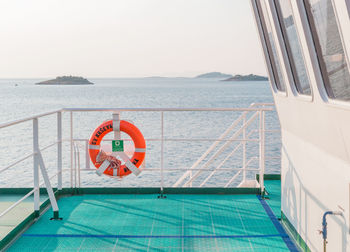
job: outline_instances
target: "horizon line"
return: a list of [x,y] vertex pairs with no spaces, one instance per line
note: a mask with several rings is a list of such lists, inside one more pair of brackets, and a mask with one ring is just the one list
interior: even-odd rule
[[[168,76],[156,75],[132,77],[133,76],[118,76],[120,77],[114,76],[104,76],[106,77],[89,76],[89,77],[81,75],[58,75],[54,77],[53,76],[49,76],[27,77],[1,77],[0,75],[0,79],[41,79],[54,78],[64,76],[68,76],[81,77],[93,79],[131,79],[152,78],[196,78],[200,75],[206,74],[209,73],[216,73],[216,71],[212,71],[214,72],[207,72],[193,76]],[[249,75],[251,74],[265,77],[269,77],[268,76],[267,74],[256,74],[252,73],[246,74],[233,74],[221,72],[217,72],[222,74],[235,76],[238,75]],[[215,78],[216,77],[211,77],[213,78]]]

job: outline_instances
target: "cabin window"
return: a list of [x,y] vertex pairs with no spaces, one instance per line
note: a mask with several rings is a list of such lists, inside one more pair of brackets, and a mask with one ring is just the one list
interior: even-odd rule
[[318,59],[325,87],[329,97],[337,100],[350,101],[350,78],[349,69],[341,39],[341,38],[333,6],[331,0],[304,0],[305,5]]
[[309,79],[304,59],[300,42],[295,25],[292,9],[291,5],[290,0],[275,0],[275,4],[277,11],[284,40],[294,80],[297,91],[301,94],[307,95],[311,95],[311,91]]
[[280,62],[277,54],[277,50],[275,41],[273,37],[271,23],[270,23],[266,5],[265,4],[263,0],[259,0],[261,1],[257,1],[257,3],[259,14],[262,24],[264,36],[266,43],[272,68],[275,86],[276,86],[277,90],[284,92],[285,92],[285,87],[284,80],[282,74]]

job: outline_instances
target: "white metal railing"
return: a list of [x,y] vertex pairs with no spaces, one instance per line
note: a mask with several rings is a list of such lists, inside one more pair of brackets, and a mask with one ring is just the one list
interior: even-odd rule
[[[11,210],[22,202],[29,197],[34,194],[34,211],[37,212],[40,210],[40,187],[45,186],[55,215],[58,219],[58,207],[51,184],[52,179],[57,176],[58,178],[58,189],[62,189],[62,126],[61,128],[62,122],[62,111],[59,110],[42,114],[11,122],[0,124],[0,129],[9,127],[23,123],[29,121],[33,122],[32,130],[33,128],[33,152],[18,160],[13,162],[9,165],[4,168],[0,169],[0,174],[33,156],[33,189],[1,213],[0,214],[0,218],[7,214]],[[38,119],[53,114],[57,114],[57,123],[58,127],[57,134],[57,141],[42,148],[39,148],[39,130]],[[52,147],[57,145],[58,152],[57,155],[59,161],[58,162],[57,172],[51,177],[49,177],[45,165],[41,152]],[[41,184],[39,184],[39,169],[40,169],[44,182]]]
[[[217,171],[230,170],[238,170],[237,174],[232,178],[236,178],[241,173],[243,173],[243,181],[245,180],[247,171],[254,171],[264,174],[265,158],[265,153],[264,149],[265,143],[265,131],[264,113],[273,110],[273,104],[253,104],[248,108],[243,108],[233,109],[229,108],[197,109],[190,108],[180,109],[119,109],[118,114],[122,111],[132,111],[137,112],[142,111],[161,112],[161,137],[146,139],[147,142],[156,141],[161,142],[161,161],[160,168],[147,168],[146,171],[159,171],[161,175],[160,189],[164,187],[164,171],[183,171],[183,168],[174,168],[164,169],[164,142],[189,141],[193,142],[206,141],[215,141],[211,147],[197,160],[191,168],[187,169],[185,173],[174,183],[173,187],[184,186],[192,186],[192,182],[196,180],[204,171],[212,171],[199,186],[202,187]],[[239,111],[244,113],[218,138],[208,138],[204,139],[196,138],[164,138],[164,112],[170,112],[172,111]],[[242,144],[243,148],[243,160],[242,169],[232,168],[226,169],[220,167],[226,162],[228,158],[235,154],[235,153]],[[241,142],[214,170],[210,169],[209,166],[219,155],[229,147],[232,142]],[[245,146],[247,142],[259,142],[259,157],[253,157],[247,162],[245,157],[246,153]],[[205,165],[198,168],[198,165],[212,152],[213,152],[218,143],[226,142],[210,159]],[[66,109],[71,112],[77,112],[106,111],[117,112],[113,109],[87,109]],[[246,130],[254,120],[258,120],[261,122],[257,130],[251,130],[247,135]],[[258,169],[249,169],[248,167],[251,162],[258,159],[260,164]],[[243,119],[243,125],[240,129],[235,131],[235,133],[232,137],[228,138],[227,137]],[[86,171],[95,170],[90,168],[89,161],[86,161],[87,166],[84,170],[80,168],[80,161],[79,164],[78,173],[80,178],[81,171]],[[259,139],[250,139],[249,136],[255,132],[259,133]],[[87,139],[78,139],[74,138],[73,142],[83,141],[87,144]],[[254,112],[254,113],[246,122],[247,112]],[[260,184],[262,189],[264,188],[263,183],[263,176],[260,176],[261,179]],[[86,160],[89,160],[87,149],[87,146],[85,149]],[[224,186],[226,187],[234,181],[234,179]],[[268,159],[279,158],[277,157],[268,157]],[[180,184],[190,177],[183,185]],[[237,137],[243,134],[243,138],[239,138]],[[107,139],[104,141],[110,141],[113,139]],[[196,171],[195,175],[192,174]],[[270,129],[268,132],[272,132]]]
[[[231,140],[237,139],[238,136],[242,134],[243,130],[245,129],[257,118],[258,112],[255,112],[251,118],[246,122],[241,127],[240,129],[236,131],[230,139]],[[204,168],[208,168],[209,165],[215,161],[218,156],[230,145],[230,142],[226,142],[223,146],[216,151],[213,155],[203,166]],[[215,147],[222,141],[218,140],[203,154],[201,158],[196,161],[194,165],[190,168],[190,172],[191,171],[201,163],[215,148]],[[226,136],[233,131],[233,130],[242,120],[243,118],[246,113],[245,111],[243,115],[242,115],[236,120],[234,122],[224,133],[220,138],[221,139]],[[195,175],[191,176],[190,180],[185,183],[184,186],[187,186],[195,180],[202,172],[203,171],[198,171]],[[174,188],[178,186],[185,180],[189,173],[189,171],[183,175],[174,185]]]
[[[0,130],[29,121],[33,121],[33,152],[11,163],[7,166],[0,169],[0,174],[28,159],[33,157],[33,189],[7,209],[0,214],[0,218],[9,212],[9,211],[29,197],[34,194],[34,210],[39,212],[40,204],[40,187],[44,185],[47,189],[53,210],[58,212],[58,207],[54,195],[51,184],[56,177],[57,189],[61,191],[63,183],[62,174],[69,171],[70,188],[81,188],[81,173],[87,171],[95,171],[96,169],[90,167],[90,159],[88,153],[88,138],[74,138],[74,114],[81,112],[110,112],[114,113],[133,112],[155,112],[160,114],[160,136],[155,138],[146,138],[146,142],[160,142],[160,167],[145,168],[144,171],[159,172],[160,178],[159,186],[162,191],[165,186],[165,173],[170,172],[184,172],[176,182],[171,185],[174,187],[192,187],[193,183],[197,183],[199,187],[205,186],[211,178],[221,171],[233,171],[236,173],[226,181],[223,187],[229,187],[239,176],[243,177],[240,186],[246,186],[247,172],[252,172],[259,173],[260,180],[258,185],[264,192],[264,184],[265,160],[279,157],[265,157],[265,133],[273,131],[265,129],[265,113],[270,112],[274,110],[273,104],[265,103],[253,104],[247,108],[66,108],[11,122],[0,124]],[[219,138],[175,138],[174,137],[166,138],[164,130],[164,114],[169,112],[234,112],[241,113],[239,117],[229,126]],[[165,168],[164,159],[164,146],[165,142],[205,142],[214,142],[195,163],[189,168],[184,167],[169,168]],[[57,141],[39,149],[39,134],[38,119],[55,114],[57,115]],[[49,177],[44,162],[41,151],[49,149],[54,146],[57,146],[57,170],[53,176]],[[224,168],[223,165],[232,157],[237,154],[240,147],[242,150],[242,163],[241,167],[234,167]],[[69,157],[70,155],[70,167],[63,169],[63,143],[67,141],[70,145]],[[69,126],[69,139],[63,139],[62,113],[68,113],[70,117]],[[257,155],[248,158],[247,153],[247,143],[257,143],[259,146]],[[219,156],[230,148],[234,142],[238,144],[219,162],[217,162]],[[249,168],[250,164],[259,159],[259,164],[258,168]],[[81,160],[81,153],[85,153],[85,167],[82,167]],[[39,169],[43,177],[45,183],[39,184]],[[251,124],[258,122],[257,128],[251,129]],[[259,137],[251,138],[254,134],[258,134]],[[110,141],[113,139],[106,139],[103,141]],[[211,166],[217,163],[214,167]]]

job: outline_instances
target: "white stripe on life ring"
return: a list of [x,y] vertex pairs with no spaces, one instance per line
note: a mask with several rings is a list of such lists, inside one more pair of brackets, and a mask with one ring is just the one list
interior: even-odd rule
[[115,131],[119,132],[120,130],[120,121],[118,120],[113,120],[113,131]]
[[120,140],[121,138],[120,125],[120,121],[118,120],[113,120],[113,125],[114,139],[116,140]]
[[101,164],[101,165],[96,171],[96,173],[100,176],[103,174],[106,169],[110,166],[110,162],[106,160]]
[[138,176],[141,172],[129,159],[129,157],[123,152],[119,152],[118,155],[122,158],[125,163],[126,167],[135,175]]
[[135,152],[144,152],[142,153],[146,152],[146,149],[145,148],[135,148]]
[[89,145],[89,149],[99,150],[100,149],[100,145]]

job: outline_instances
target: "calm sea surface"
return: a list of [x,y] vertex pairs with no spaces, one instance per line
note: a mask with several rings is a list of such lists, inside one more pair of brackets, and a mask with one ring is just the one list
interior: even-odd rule
[[[210,108],[214,107],[235,108],[247,107],[252,103],[269,103],[273,100],[268,82],[224,82],[214,79],[162,78],[147,78],[143,79],[90,79],[96,85],[78,86],[37,86],[33,84],[43,79],[0,79],[1,123],[26,117],[36,114],[63,108],[99,108],[103,107],[126,108],[182,108],[186,107],[197,108]],[[218,138],[221,134],[241,113],[233,112],[164,112],[164,137],[170,139],[197,138]],[[159,142],[149,140],[147,144],[147,151],[144,171],[137,177],[131,175],[122,179],[115,179],[104,176],[99,177],[92,171],[82,171],[80,175],[81,186],[158,186],[161,182],[161,176],[158,170],[161,164]],[[166,141],[164,147],[164,186],[171,186],[206,150],[212,142],[196,141]],[[1,138],[0,169],[3,169],[15,161],[31,153],[33,148],[32,129],[32,121],[0,130]],[[279,123],[275,112],[269,112],[266,116],[267,129],[274,131],[267,133],[266,142],[267,155],[266,168],[267,173],[279,173],[279,160],[273,157],[280,156],[280,148],[279,129]],[[126,112],[121,114],[121,118],[133,122],[142,132],[147,140],[160,138],[160,112]],[[75,113],[73,123],[75,139],[88,139],[95,128],[104,121],[112,118],[111,112]],[[24,186],[31,186],[33,182],[33,159],[29,159],[12,167],[1,174],[0,185],[17,187]],[[222,168],[230,170],[216,172],[204,186],[224,186],[242,165],[242,150],[240,146],[236,153],[223,164]],[[39,137],[40,147],[44,147],[56,141],[57,135],[57,127],[56,114],[39,119]],[[63,176],[64,185],[70,186],[72,177],[73,183],[79,183],[78,173],[71,172],[70,145],[66,141],[63,146],[64,155],[63,160],[64,171]],[[57,170],[57,150],[54,146],[42,152],[46,166],[51,177]],[[258,144],[251,140],[247,145],[247,161],[251,159],[248,168],[253,169],[258,168]],[[220,155],[207,169],[213,170],[239,143],[233,141],[231,146]],[[69,113],[63,113],[63,137],[68,141],[70,134]],[[85,141],[77,142],[80,152],[80,165],[82,169],[86,168]],[[197,187],[211,171],[203,171],[192,185]],[[259,135],[254,131],[257,121],[251,125],[251,139],[256,139]],[[247,178],[252,178],[257,171],[247,172]],[[233,182],[231,186],[236,185],[241,178],[239,174],[237,182]],[[52,178],[54,186],[57,178]],[[252,115],[248,114],[247,119]]]

